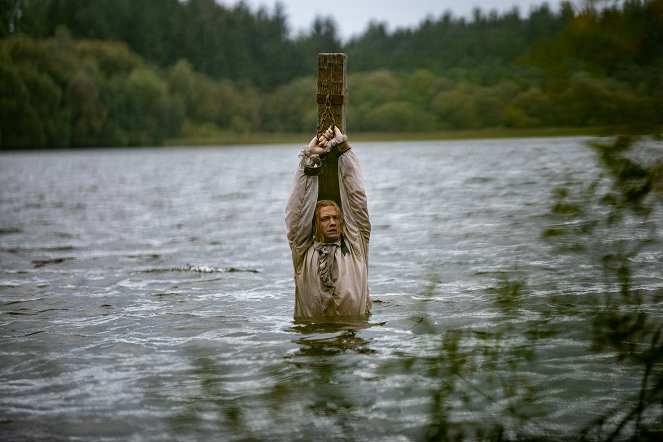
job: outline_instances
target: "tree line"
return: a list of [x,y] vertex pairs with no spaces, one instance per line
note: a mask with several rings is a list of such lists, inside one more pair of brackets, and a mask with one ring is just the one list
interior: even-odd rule
[[555,13],[545,3],[523,18],[517,9],[501,14],[476,10],[471,21],[448,14],[423,21],[417,28],[388,32],[384,24],[371,22],[364,34],[342,44],[332,18],[317,17],[308,33],[291,37],[283,9],[251,11],[243,2],[230,9],[211,0],[142,0],[4,0],[0,33],[0,147],[45,147],[158,145],[172,138],[214,138],[229,133],[308,133],[316,127],[317,109],[315,102],[317,52],[346,52],[348,56],[350,101],[348,113],[349,131],[413,132],[497,128],[523,128],[608,126],[638,131],[660,129],[663,118],[663,0],[627,0],[601,9],[590,6],[578,10],[565,1]]

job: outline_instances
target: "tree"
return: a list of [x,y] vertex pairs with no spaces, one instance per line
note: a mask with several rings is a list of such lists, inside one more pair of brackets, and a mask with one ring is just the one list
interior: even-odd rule
[[422,110],[413,103],[401,101],[396,101],[383,104],[367,112],[364,121],[363,129],[371,131],[402,132],[429,131],[435,129],[435,120],[434,116]]
[[71,110],[71,116],[72,120],[71,125],[71,145],[75,147],[84,147],[96,145],[102,143],[101,135],[108,116],[108,110],[105,104],[100,101],[100,93],[95,80],[91,74],[82,68],[72,78],[65,93],[65,99]]
[[312,77],[303,77],[277,89],[267,98],[264,108],[264,120],[267,125],[263,128],[268,131],[285,132],[310,132],[311,128],[315,128],[317,117],[317,106],[315,101],[316,85],[316,80]]

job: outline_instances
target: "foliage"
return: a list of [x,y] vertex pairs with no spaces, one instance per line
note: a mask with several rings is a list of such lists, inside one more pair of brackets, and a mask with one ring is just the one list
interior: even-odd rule
[[[592,325],[591,349],[596,352],[611,351],[617,362],[640,368],[641,377],[639,394],[612,409],[602,411],[598,417],[587,424],[582,433],[583,438],[612,440],[626,438],[633,440],[656,440],[660,437],[661,401],[663,397],[663,341],[661,316],[643,309],[644,304],[660,302],[662,292],[645,284],[646,264],[642,260],[659,242],[656,218],[661,209],[663,182],[663,164],[660,159],[646,154],[647,143],[628,136],[620,136],[612,142],[592,144],[605,171],[585,186],[558,189],[552,213],[557,225],[546,230],[543,235],[566,253],[578,253],[601,265],[605,276],[604,291],[593,299],[588,319]],[[590,204],[577,204],[579,200],[590,200]],[[660,150],[660,144],[652,148]]]
[[350,101],[348,124],[350,131],[415,132],[495,128],[606,127],[633,132],[659,131],[663,121],[663,0],[627,1],[600,9],[590,6],[577,12],[568,2],[556,14],[543,4],[524,19],[516,9],[504,14],[475,12],[472,22],[446,15],[422,22],[418,28],[388,32],[384,24],[371,22],[365,33],[343,45],[330,18],[317,17],[308,34],[290,37],[283,8],[251,10],[243,3],[230,9],[211,0],[133,2],[129,0],[4,0],[0,34],[0,148],[159,144],[169,138],[217,136],[224,133],[302,133],[316,128],[315,81],[315,53],[339,51],[348,52]]

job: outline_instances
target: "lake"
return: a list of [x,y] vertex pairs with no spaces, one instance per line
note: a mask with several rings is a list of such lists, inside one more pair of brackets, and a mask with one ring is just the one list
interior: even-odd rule
[[[639,424],[626,418],[641,394],[644,366],[629,358],[619,358],[623,340],[609,341],[616,326],[604,312],[637,314],[650,328],[634,346],[647,346],[651,331],[663,325],[663,250],[659,234],[663,221],[660,203],[648,213],[617,211],[598,196],[609,191],[610,182],[586,138],[533,138],[527,139],[361,143],[352,144],[362,165],[372,223],[369,280],[373,309],[368,321],[293,322],[294,286],[283,217],[285,203],[300,146],[282,145],[1,153],[0,164],[0,438],[4,440],[162,441],[169,440],[301,440],[396,441],[548,438],[604,440],[624,421],[620,439],[636,432],[636,425],[663,432],[661,404],[645,407]],[[660,144],[646,144],[639,152],[644,162],[663,157]],[[609,338],[596,337],[603,318]]]

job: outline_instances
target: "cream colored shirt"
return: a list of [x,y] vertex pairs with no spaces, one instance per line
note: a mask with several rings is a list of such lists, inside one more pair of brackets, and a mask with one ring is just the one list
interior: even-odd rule
[[291,248],[295,283],[295,318],[335,316],[364,316],[369,313],[371,305],[368,288],[368,246],[371,228],[361,171],[357,157],[350,149],[340,156],[338,163],[340,197],[344,220],[342,236],[345,247],[337,246],[334,252],[331,273],[334,285],[331,289],[323,284],[318,270],[319,244],[313,239],[313,220],[318,191],[318,176],[305,176],[303,160],[299,165],[294,177],[287,204],[285,214],[288,241]]

